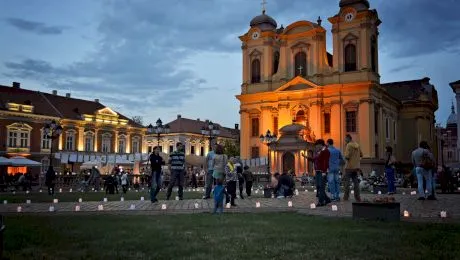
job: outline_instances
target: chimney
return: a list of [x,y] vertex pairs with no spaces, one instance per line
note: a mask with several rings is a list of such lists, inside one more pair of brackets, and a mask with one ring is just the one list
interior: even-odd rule
[[57,90],[53,90],[52,93],[53,95],[57,95]]
[[181,119],[181,115],[179,113],[177,116],[177,119]]
[[20,87],[20,83],[18,82],[13,82],[12,85],[13,88],[15,88],[19,89]]
[[71,96],[71,94],[70,93],[66,93],[66,98],[70,98]]
[[99,103],[99,99],[95,99],[94,102]]
[[239,130],[239,124],[235,124],[235,130]]

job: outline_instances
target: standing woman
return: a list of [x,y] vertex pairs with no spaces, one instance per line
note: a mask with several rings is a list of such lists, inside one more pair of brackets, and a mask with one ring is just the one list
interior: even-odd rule
[[238,185],[241,199],[244,199],[243,194],[244,184],[245,180],[243,174],[243,168],[242,163],[239,157],[235,157],[235,163],[234,163],[237,175],[238,181]]
[[388,194],[390,195],[395,194],[396,190],[395,183],[395,166],[396,160],[394,156],[392,154],[392,147],[387,146],[386,149],[386,155],[385,170],[385,174],[387,179],[388,185]]
[[228,160],[227,155],[224,154],[224,150],[223,146],[219,144],[219,145],[216,146],[215,155],[213,159],[213,163],[214,167],[213,172],[213,178],[217,180],[218,179],[222,180],[222,182],[224,181],[225,173],[225,168],[228,162]]

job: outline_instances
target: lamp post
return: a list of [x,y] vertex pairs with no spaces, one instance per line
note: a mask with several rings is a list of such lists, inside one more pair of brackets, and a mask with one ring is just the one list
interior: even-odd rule
[[277,136],[271,134],[270,130],[267,130],[266,134],[264,136],[263,134],[259,137],[261,142],[267,145],[268,149],[268,156],[267,169],[267,173],[270,174],[270,166],[271,162],[270,155],[270,145],[276,141],[277,140]]
[[157,145],[160,146],[159,143],[160,143],[161,135],[163,134],[167,134],[170,132],[170,128],[169,125],[163,125],[161,119],[159,119],[156,121],[156,125],[154,126],[151,124],[148,125],[147,130],[149,134],[155,133],[157,136]]
[[51,140],[50,149],[50,166],[53,166],[52,162],[53,146],[53,140],[57,139],[62,133],[63,128],[58,124],[57,124],[55,120],[51,121],[51,123],[47,124],[45,124],[44,129],[44,131],[45,133],[47,138]]
[[215,126],[211,120],[207,125],[202,127],[201,130],[201,132],[204,138],[207,138],[209,141],[209,150],[212,150],[211,143],[213,139],[217,137],[220,133],[220,129],[219,128],[216,124]]

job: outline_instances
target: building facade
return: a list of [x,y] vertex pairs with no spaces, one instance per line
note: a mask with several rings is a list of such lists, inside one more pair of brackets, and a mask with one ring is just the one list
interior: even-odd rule
[[[35,174],[45,171],[50,163],[59,171],[78,171],[80,163],[112,154],[127,155],[141,153],[145,134],[145,128],[126,117],[101,104],[98,99],[91,101],[73,98],[68,93],[64,96],[58,95],[56,90],[51,94],[21,88],[19,83],[14,82],[12,86],[0,86],[0,155],[9,157],[16,156],[22,156],[42,163],[41,169],[33,168],[27,169]],[[54,121],[62,127],[62,133],[55,139],[50,139],[44,130],[45,125]],[[15,169],[11,167],[8,171],[21,171],[24,169]]]
[[438,161],[438,165],[445,165],[451,167],[459,164],[457,145],[458,138],[457,133],[457,116],[455,112],[454,104],[452,104],[451,109],[451,113],[448,118],[446,125],[443,127],[440,125],[437,126],[438,152],[439,151]]
[[[241,155],[243,159],[255,158],[268,154],[268,146],[260,142],[259,136],[269,130],[277,135],[280,129],[291,124],[302,125],[301,138],[311,144],[317,139],[333,139],[337,147],[343,149],[345,135],[350,134],[361,146],[363,154],[362,166],[365,173],[383,168],[385,146],[393,147],[397,160],[410,164],[410,153],[421,140],[426,140],[435,148],[434,113],[438,109],[437,93],[429,78],[384,84],[380,84],[378,46],[379,32],[378,28],[381,23],[376,10],[371,10],[368,0],[342,0],[339,5],[338,13],[327,20],[332,23],[333,53],[328,53],[326,49],[326,31],[321,25],[323,21],[319,18],[317,22],[297,21],[286,27],[278,27],[274,19],[264,12],[251,20],[248,32],[239,37],[242,43],[243,77],[241,92],[236,98],[240,101]],[[308,171],[308,163],[302,155],[312,148],[308,146],[287,151],[283,150],[277,151],[277,142],[270,145],[270,154],[271,170],[280,172],[287,168],[294,169],[297,174]],[[288,158],[290,166],[283,162],[283,158]]]

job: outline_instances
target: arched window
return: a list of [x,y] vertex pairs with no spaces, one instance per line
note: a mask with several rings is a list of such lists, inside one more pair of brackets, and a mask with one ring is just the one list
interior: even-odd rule
[[302,52],[298,52],[295,56],[295,62],[294,66],[295,72],[295,76],[299,76],[305,77],[307,74],[307,64],[306,62],[307,56],[305,52],[301,51]]
[[353,44],[347,44],[345,47],[344,55],[345,65],[345,72],[352,71],[356,71],[357,67],[356,60],[356,46]]
[[375,37],[372,37],[371,42],[371,68],[373,72],[377,72],[377,42]]
[[260,83],[261,79],[261,75],[260,60],[258,59],[254,59],[251,64],[251,83]]
[[276,51],[274,52],[273,61],[273,74],[276,74],[278,71],[279,63],[280,55],[278,51]]

